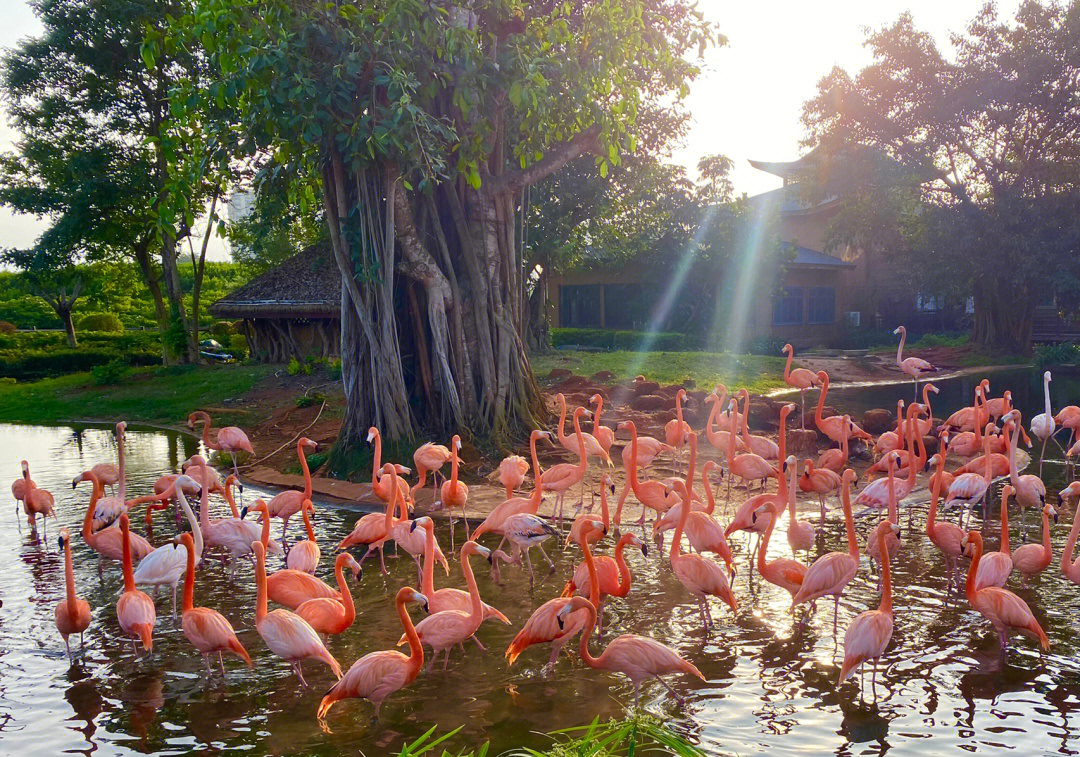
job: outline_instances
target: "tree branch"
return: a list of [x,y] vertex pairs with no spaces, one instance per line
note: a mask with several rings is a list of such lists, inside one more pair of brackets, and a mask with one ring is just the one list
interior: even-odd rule
[[508,171],[498,176],[484,177],[484,183],[481,191],[494,195],[505,193],[517,193],[525,187],[534,185],[580,156],[599,149],[600,126],[594,125],[550,152],[541,160],[523,169]]

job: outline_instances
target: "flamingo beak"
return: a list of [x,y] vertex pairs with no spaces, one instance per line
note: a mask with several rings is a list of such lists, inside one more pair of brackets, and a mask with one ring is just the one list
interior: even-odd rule
[[558,614],[556,617],[557,622],[560,630],[564,630],[564,626],[565,627],[563,618],[561,614]]
[[643,541],[641,545],[641,550],[643,557],[647,557],[648,555],[648,548],[647,546]]
[[410,524],[410,533],[414,532],[417,526],[417,520],[413,520]]
[[248,507],[244,506],[241,511],[241,520],[245,519],[247,514],[248,514]]
[[64,540],[63,536],[60,536],[58,540],[58,544],[60,549],[62,550],[64,545]]

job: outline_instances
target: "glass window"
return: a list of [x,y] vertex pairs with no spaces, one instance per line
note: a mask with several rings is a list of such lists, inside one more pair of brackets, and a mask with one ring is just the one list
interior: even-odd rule
[[773,305],[773,325],[797,325],[803,323],[803,287],[787,287],[775,297]]
[[600,305],[601,287],[597,285],[562,285],[560,289],[560,326],[568,328],[600,328]]
[[650,305],[645,295],[644,287],[640,284],[605,284],[604,288],[604,327],[608,329],[625,330],[641,330],[647,325]]
[[807,293],[807,322],[811,324],[826,324],[835,322],[835,287],[809,287]]

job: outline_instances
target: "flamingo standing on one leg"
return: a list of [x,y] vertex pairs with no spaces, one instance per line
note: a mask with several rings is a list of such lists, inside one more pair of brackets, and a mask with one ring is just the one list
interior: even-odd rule
[[883,557],[881,562],[882,596],[878,609],[865,611],[854,617],[845,634],[844,644],[845,654],[838,682],[842,682],[852,675],[866,661],[872,661],[872,688],[876,702],[876,667],[892,637],[894,624],[890,567],[891,560],[887,544],[888,536],[899,539],[899,527],[889,521],[878,535],[878,551]]
[[927,361],[913,356],[903,359],[903,351],[906,341],[906,328],[901,325],[896,328],[893,333],[901,335],[896,358],[896,362],[901,371],[913,378],[915,395],[914,401],[918,401],[918,381],[922,374],[936,371],[938,369]]
[[681,456],[681,452],[686,443],[687,435],[691,430],[689,424],[683,420],[682,405],[687,396],[685,389],[680,388],[677,392],[675,397],[676,407],[676,417],[665,424],[665,440],[676,452],[676,456]]
[[515,491],[522,486],[529,468],[529,463],[524,457],[517,455],[511,455],[504,458],[497,469],[498,479],[505,489],[506,499],[513,499]]
[[424,664],[424,655],[421,643],[406,607],[410,603],[420,604],[426,611],[429,607],[428,600],[424,595],[409,587],[403,587],[397,593],[395,601],[396,609],[410,647],[410,655],[405,655],[395,650],[383,650],[372,652],[357,660],[321,700],[317,714],[319,720],[324,719],[328,711],[336,702],[351,698],[367,699],[374,704],[376,720],[383,701],[392,694],[414,681]]
[[807,390],[820,386],[820,381],[815,373],[805,368],[791,369],[794,351],[791,344],[785,344],[781,352],[787,356],[783,378],[785,383],[799,390],[801,402],[801,428],[805,430],[805,395]]
[[[414,465],[418,476],[417,482],[410,490],[411,497],[414,501],[416,492],[424,488],[428,473],[437,474],[445,464],[451,460],[451,452],[446,446],[430,442],[426,442],[414,451],[413,456]],[[438,492],[437,477],[433,474],[433,499]]]
[[196,423],[202,423],[202,442],[209,449],[228,453],[231,457],[234,475],[238,476],[238,454],[244,452],[253,455],[254,451],[251,443],[246,433],[241,429],[235,426],[227,426],[219,428],[216,435],[216,441],[211,442],[209,434],[211,423],[211,417],[205,411],[195,411],[188,416],[187,426],[194,430]]
[[153,602],[148,595],[136,588],[132,567],[132,554],[129,530],[129,518],[124,512],[120,517],[120,529],[122,549],[122,565],[124,589],[116,604],[116,614],[122,633],[127,637],[132,639],[134,650],[134,639],[140,639],[145,651],[152,651],[153,641],[152,636],[156,618],[156,611]]
[[983,551],[983,542],[981,533],[970,530],[961,545],[965,548],[969,547],[974,551],[966,582],[966,594],[971,607],[988,619],[1000,638],[1002,656],[1007,653],[1008,638],[1010,631],[1015,630],[1038,640],[1043,650],[1049,650],[1049,641],[1026,602],[1011,591],[1000,587],[987,587],[980,589],[976,586],[977,574]]
[[1010,546],[1008,511],[1008,501],[1015,491],[1011,485],[1007,484],[1002,488],[1000,510],[1001,534],[999,551],[984,553],[976,578],[976,587],[980,589],[989,586],[1004,587],[1014,567]]
[[72,658],[69,636],[76,633],[80,634],[80,649],[83,645],[83,635],[91,620],[91,612],[88,602],[78,597],[76,593],[69,534],[67,529],[61,529],[59,540],[59,547],[64,551],[65,571],[65,581],[66,595],[55,607],[55,621],[57,629],[64,640],[70,662]]
[[808,569],[801,588],[792,601],[792,612],[799,603],[812,602],[823,596],[834,596],[834,639],[837,635],[838,613],[840,595],[857,573],[859,562],[859,548],[851,509],[850,488],[855,478],[855,472],[849,468],[844,471],[841,502],[843,507],[848,544],[848,552],[830,552],[818,558]]
[[184,635],[203,656],[206,664],[208,679],[212,674],[209,655],[217,653],[223,676],[225,676],[222,654],[229,651],[244,660],[250,669],[252,661],[248,653],[238,639],[232,626],[226,618],[217,611],[204,607],[194,607],[193,600],[194,574],[196,557],[193,538],[190,534],[185,533],[179,538],[186,555],[186,572],[184,585],[182,611],[182,627]]
[[47,517],[57,518],[54,509],[54,498],[51,492],[40,488],[36,484],[30,477],[28,463],[24,460],[21,464],[23,468],[23,479],[24,487],[22,500],[28,523],[32,529],[36,529],[37,515],[42,515],[43,531],[44,531]]
[[314,658],[327,664],[338,679],[342,678],[340,665],[327,649],[314,629],[295,613],[282,609],[267,612],[267,579],[265,571],[265,549],[261,541],[252,542],[252,549],[256,557],[255,577],[257,586],[256,629],[272,653],[290,663],[299,680],[302,687],[307,688],[307,683],[303,676],[302,665],[303,660]]
[[1052,412],[1049,388],[1051,377],[1051,372],[1047,370],[1043,375],[1044,403],[1044,412],[1032,417],[1030,424],[1031,433],[1042,441],[1039,460],[1039,474],[1041,477],[1046,445],[1047,441],[1052,438],[1056,430],[1056,423]]
[[454,550],[453,537],[454,532],[453,507],[460,507],[465,525],[466,535],[470,530],[467,518],[466,509],[469,492],[468,486],[459,480],[459,465],[460,459],[459,454],[462,447],[460,435],[453,435],[451,449],[451,478],[444,482],[440,491],[440,497],[444,506],[450,509],[451,550]]
[[297,443],[297,452],[304,478],[304,487],[302,491],[288,490],[275,495],[267,504],[270,517],[277,517],[282,519],[282,533],[281,544],[283,549],[288,550],[287,541],[287,526],[290,518],[301,510],[304,500],[310,500],[312,496],[312,481],[305,450],[314,451],[317,447],[317,442],[302,436]]

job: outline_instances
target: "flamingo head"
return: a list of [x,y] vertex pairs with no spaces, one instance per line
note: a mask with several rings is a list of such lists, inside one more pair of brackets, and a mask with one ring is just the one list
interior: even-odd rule
[[760,525],[768,526],[769,521],[775,518],[777,512],[775,504],[770,502],[754,510],[751,516],[752,525],[756,527]]
[[615,486],[611,477],[606,471],[602,476],[601,485],[608,488],[613,495],[615,492]]
[[317,442],[306,437],[304,437],[298,440],[298,444],[303,446],[314,451],[318,446]]
[[622,421],[617,424],[617,431],[630,431],[632,434],[635,430],[635,424],[631,421]]
[[355,558],[349,552],[343,552],[339,555],[338,559],[344,563],[343,567],[347,567],[352,573],[354,580],[358,580],[362,578],[363,573],[362,568]]
[[58,545],[61,551],[63,550],[65,543],[69,538],[68,530],[66,529],[61,529],[58,540]]
[[1080,497],[1080,481],[1073,481],[1064,489],[1059,492],[1059,498],[1064,501]]
[[706,405],[719,401],[718,395],[714,392],[711,392],[706,396],[704,401]]
[[24,478],[29,478],[29,468],[28,461],[22,460],[20,464],[22,474]]
[[182,474],[173,481],[171,490],[194,490],[195,496],[201,496],[202,490],[202,485],[192,477]]
[[426,528],[433,527],[433,521],[428,515],[414,520],[410,523],[410,533],[414,531],[418,527]]
[[429,607],[429,600],[425,595],[410,587],[405,587],[401,589],[399,593],[404,593],[406,601],[419,604],[423,608],[425,612],[430,612]]
[[782,465],[782,472],[787,473],[790,466],[797,465],[797,459],[795,455],[789,455],[784,461]]
[[556,617],[560,630],[564,629],[565,625],[565,619],[570,613],[587,606],[595,608],[589,600],[580,596],[575,596],[564,606],[557,612]]
[[127,426],[126,421],[121,421],[116,424],[116,434],[118,438],[123,436],[126,430]]
[[454,435],[452,439],[453,449],[455,451],[460,451],[462,448],[462,443],[461,439],[459,435]]
[[894,335],[899,334],[906,334],[906,329],[903,325],[899,326],[893,331]]
[[603,401],[603,397],[598,393],[591,396],[589,400],[590,404],[598,404]]
[[782,354],[787,354],[793,352],[793,346],[789,343],[784,345],[781,351]]
[[1044,505],[1043,511],[1045,516],[1053,518],[1053,521],[1056,525],[1058,522],[1058,515],[1057,510],[1050,504],[1048,503]]
[[928,466],[934,467],[938,466],[942,459],[942,457],[940,454],[936,454],[929,458],[928,462]]
[[373,426],[369,428],[369,430],[366,439],[368,443],[372,443],[379,435],[379,430]]
[[827,372],[823,370],[819,370],[817,374],[818,379],[823,383],[827,383],[829,379]]
[[1049,383],[1052,379],[1051,378],[1051,372],[1048,370],[1044,372],[1044,380]]

